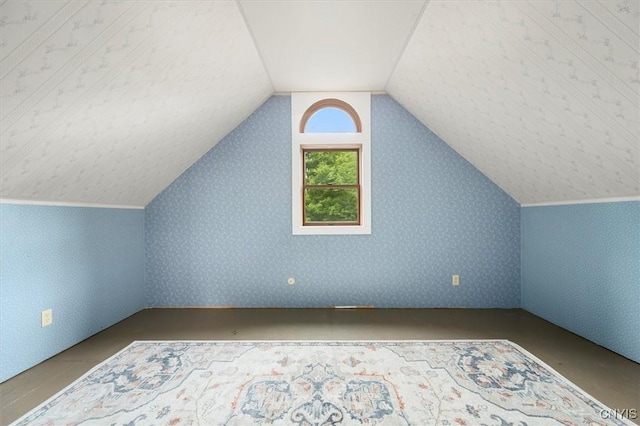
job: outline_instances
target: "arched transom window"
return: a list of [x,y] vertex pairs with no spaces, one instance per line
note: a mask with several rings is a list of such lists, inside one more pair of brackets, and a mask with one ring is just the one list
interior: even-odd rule
[[349,104],[339,99],[331,98],[329,99],[323,99],[310,106],[305,112],[300,122],[300,133],[362,133],[362,123],[356,110]]

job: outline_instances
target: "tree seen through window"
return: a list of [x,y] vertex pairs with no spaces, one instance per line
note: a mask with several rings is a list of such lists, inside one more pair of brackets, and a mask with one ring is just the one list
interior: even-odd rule
[[342,150],[304,150],[304,197],[304,221],[306,225],[339,223],[344,224],[359,224],[359,203],[360,193],[359,170],[359,151],[355,149],[344,149]]

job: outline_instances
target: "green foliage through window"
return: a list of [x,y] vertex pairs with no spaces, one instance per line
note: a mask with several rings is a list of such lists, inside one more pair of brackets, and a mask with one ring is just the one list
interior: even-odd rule
[[359,150],[304,150],[304,220],[305,224],[359,223]]

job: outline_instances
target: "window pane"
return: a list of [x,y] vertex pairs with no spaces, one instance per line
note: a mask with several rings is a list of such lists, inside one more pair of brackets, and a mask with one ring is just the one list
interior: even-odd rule
[[349,184],[354,185],[358,184],[358,152],[354,150],[352,151],[304,151],[304,173],[305,185],[320,185],[343,184]]
[[305,222],[358,222],[358,190],[355,188],[307,188],[304,195],[305,199]]
[[310,117],[305,126],[305,133],[356,133],[356,126],[350,115],[342,109],[334,107],[326,107],[317,111]]

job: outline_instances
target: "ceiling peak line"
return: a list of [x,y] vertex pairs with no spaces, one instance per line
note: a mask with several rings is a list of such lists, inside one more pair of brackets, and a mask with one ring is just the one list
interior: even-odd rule
[[273,91],[275,91],[275,86],[273,82],[273,79],[267,67],[262,53],[257,43],[255,35],[249,24],[247,19],[246,14],[240,0],[235,0],[235,2],[247,31],[250,36],[256,52],[259,58],[262,65],[264,71],[268,79]]
[[394,74],[397,67],[405,52],[417,29],[421,22],[429,4],[431,0],[424,0],[424,3],[415,21],[413,26],[406,39],[403,46],[394,62],[394,64],[389,75],[384,84],[384,90],[386,91],[390,81]]

